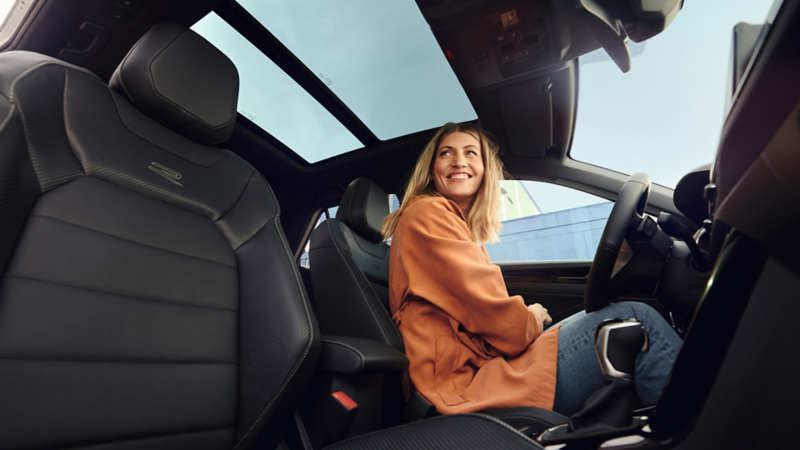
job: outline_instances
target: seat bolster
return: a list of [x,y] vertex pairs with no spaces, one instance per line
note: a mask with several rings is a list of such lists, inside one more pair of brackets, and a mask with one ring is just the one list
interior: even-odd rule
[[[26,147],[22,121],[16,110],[11,112],[0,125],[0,183],[0,217],[4,218],[0,222],[0,274],[4,273],[29,214],[41,193],[39,183]],[[0,97],[0,104],[5,100]]]
[[392,450],[419,449],[421,443],[425,443],[425,448],[445,450],[480,450],[489,449],[526,450],[543,449],[539,445],[508,425],[492,417],[480,414],[456,414],[458,415],[440,416],[368,434],[343,441],[327,448],[327,450],[363,450],[367,449],[380,450]]
[[15,82],[30,71],[41,66],[49,64],[59,65],[83,72],[97,78],[94,74],[87,70],[64,62],[41,54],[27,51],[13,51],[0,54],[0,82],[0,93],[12,102],[14,101],[12,92]]
[[[353,249],[349,248],[340,228],[341,221],[333,219],[324,222],[313,231],[311,237],[310,264],[317,308],[322,332],[328,334],[357,337],[375,340],[382,342],[404,352],[403,341],[386,310],[369,282],[354,260],[352,254]],[[328,242],[328,246],[321,245]]]
[[538,433],[554,426],[568,423],[569,418],[554,411],[542,408],[534,407],[509,407],[483,411],[479,413],[499,419],[508,424],[516,429],[528,428],[528,432]]

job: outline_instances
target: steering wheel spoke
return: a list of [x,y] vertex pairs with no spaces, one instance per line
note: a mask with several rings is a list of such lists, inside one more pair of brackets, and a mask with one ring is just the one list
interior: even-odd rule
[[588,277],[584,298],[585,308],[587,313],[598,310],[607,305],[609,301],[606,295],[609,283],[614,271],[614,266],[626,236],[635,234],[641,226],[644,232],[648,232],[647,227],[651,226],[645,220],[645,211],[650,193],[651,181],[649,174],[637,173],[630,176],[622,187],[611,212],[601,237]]

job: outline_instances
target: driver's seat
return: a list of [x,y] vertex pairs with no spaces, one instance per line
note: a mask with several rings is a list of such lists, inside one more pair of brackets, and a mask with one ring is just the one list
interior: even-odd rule
[[[388,287],[390,245],[384,241],[380,232],[384,218],[389,214],[388,196],[382,187],[362,176],[349,184],[335,218],[322,223],[311,233],[309,259],[319,325],[323,333],[342,335],[379,341],[403,351],[402,338],[390,318]],[[568,418],[553,411],[534,407],[515,407],[498,409],[482,412],[500,419],[519,429],[527,427],[529,431],[536,432],[567,422]]]

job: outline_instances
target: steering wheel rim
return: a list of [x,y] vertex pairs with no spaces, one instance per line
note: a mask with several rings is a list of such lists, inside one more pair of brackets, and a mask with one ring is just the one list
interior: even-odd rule
[[623,241],[628,233],[634,232],[644,216],[650,192],[651,180],[649,175],[642,173],[636,173],[631,175],[621,188],[604,229],[588,276],[584,297],[584,305],[587,313],[601,309],[609,303],[606,293]]

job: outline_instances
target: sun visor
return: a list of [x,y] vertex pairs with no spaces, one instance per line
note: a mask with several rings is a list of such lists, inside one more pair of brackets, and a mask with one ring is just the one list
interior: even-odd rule
[[548,76],[514,84],[497,90],[497,99],[511,153],[517,156],[533,158],[540,158],[544,156],[546,150],[554,145],[553,138],[553,102],[551,90],[553,84]]

